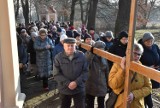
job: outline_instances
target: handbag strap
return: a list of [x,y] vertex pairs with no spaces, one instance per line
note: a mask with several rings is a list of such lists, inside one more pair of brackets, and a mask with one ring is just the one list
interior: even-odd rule
[[137,74],[136,72],[135,72],[131,80],[131,84],[135,78]]
[[[133,82],[137,74],[136,72],[135,72],[131,80],[131,84]],[[124,89],[119,93],[120,94],[124,92]]]

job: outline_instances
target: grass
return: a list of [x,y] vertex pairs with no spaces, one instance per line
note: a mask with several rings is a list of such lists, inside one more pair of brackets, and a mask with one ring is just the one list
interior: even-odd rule
[[136,30],[135,34],[135,38],[138,40],[144,36],[142,35],[146,32],[150,32],[156,37],[160,35],[160,29],[145,29],[141,30]]

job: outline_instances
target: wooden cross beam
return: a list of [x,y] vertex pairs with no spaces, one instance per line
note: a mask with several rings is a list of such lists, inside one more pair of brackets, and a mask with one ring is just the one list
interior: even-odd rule
[[[130,70],[131,70],[143,75],[154,80],[158,82],[160,82],[160,71],[156,70],[151,68],[137,63],[133,61],[130,62],[130,68],[129,66]],[[93,49],[93,53],[98,55],[104,58],[106,58],[106,59],[116,63],[120,64],[122,57],[112,54],[106,51],[100,50],[102,49],[94,48]],[[81,47],[89,51],[90,51],[92,46],[84,43],[81,43]]]
[[[128,66],[130,66],[125,68],[129,68],[127,69],[134,71],[145,76],[154,80],[160,82],[160,71],[158,71],[149,67],[147,67],[143,65],[137,63],[133,61],[130,61]],[[97,48],[93,48],[93,53],[98,55],[104,58],[106,58],[106,59],[116,63],[120,64],[122,57],[115,55]],[[130,89],[131,88],[127,88],[130,87],[125,85],[124,91],[124,94],[126,92],[126,96],[125,98],[124,96],[124,102],[125,100],[124,107],[124,108],[128,108],[129,106],[129,104],[127,102],[128,93],[129,93]],[[90,45],[84,44],[86,43],[81,43],[81,47],[89,51],[90,51],[92,46]],[[125,76],[128,80],[125,79],[125,83],[126,85],[126,82],[130,82],[129,79],[128,79],[130,75],[128,74],[131,72],[128,72],[127,78],[126,75]],[[127,93],[126,90],[127,91],[128,91]]]
[[[126,71],[125,78],[124,95],[124,105],[123,103],[124,108],[129,108],[130,106],[131,105],[127,102],[127,98],[130,91],[130,71],[134,71],[145,76],[154,80],[160,82],[160,71],[158,71],[156,70],[145,66],[137,63],[133,61],[132,60],[132,54],[134,38],[135,29],[136,21],[136,12],[137,0],[131,0],[131,8],[130,15],[129,36],[129,40],[127,48],[126,61]],[[113,62],[120,64],[122,57],[117,56],[108,52],[95,48],[93,49],[93,53],[94,53]],[[83,43],[81,43],[81,47],[85,49],[90,51],[91,50],[91,46]]]
[[[137,8],[136,10],[137,6],[137,0],[131,0],[130,15],[129,30],[128,37],[129,39],[127,47],[126,62],[125,79],[124,92],[124,96],[123,107],[125,108],[129,108],[130,106],[129,102],[127,102],[127,99],[130,92],[131,78],[131,74],[130,70],[131,72],[130,64],[132,60],[133,45],[134,41],[135,32],[136,24],[136,14]],[[140,70],[139,72],[141,72]]]

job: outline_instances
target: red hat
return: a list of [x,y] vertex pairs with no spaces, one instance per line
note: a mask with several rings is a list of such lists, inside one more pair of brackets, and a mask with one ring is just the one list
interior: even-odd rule
[[70,26],[70,30],[74,30],[74,26]]

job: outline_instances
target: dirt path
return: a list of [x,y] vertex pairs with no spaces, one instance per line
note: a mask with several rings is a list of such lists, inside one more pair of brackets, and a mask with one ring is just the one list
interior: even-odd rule
[[[49,83],[50,91],[44,91],[42,87],[42,81],[38,80],[35,79],[34,76],[30,75],[32,76],[25,76],[23,73],[21,76],[21,82],[22,92],[26,94],[26,99],[24,104],[24,108],[60,108],[60,101],[58,91],[56,88],[57,84],[54,80],[55,79],[51,78],[49,79]],[[158,100],[156,101],[160,102],[160,89],[156,89],[158,90],[153,90],[153,96],[154,100]],[[160,104],[159,104],[156,102],[154,102],[154,108],[160,108]],[[96,107],[96,102],[95,105]]]

